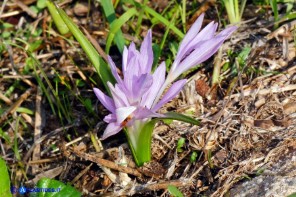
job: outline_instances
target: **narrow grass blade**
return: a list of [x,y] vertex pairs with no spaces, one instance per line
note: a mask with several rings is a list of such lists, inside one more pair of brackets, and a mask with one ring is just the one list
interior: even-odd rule
[[[42,90],[45,94],[50,104],[54,114],[55,112],[52,99],[48,90],[47,91],[47,87],[48,87],[54,97],[58,111],[58,115],[61,120],[64,118],[66,118],[68,122],[72,122],[70,120],[70,116],[68,112],[65,108],[61,101],[61,100],[57,92],[54,88],[51,82],[44,71],[40,63],[37,59],[34,58],[32,54],[28,52],[28,53],[35,62],[33,69],[34,68],[35,77],[38,83]],[[40,77],[38,71],[37,73],[36,65],[40,72],[40,76],[41,75]],[[43,78],[46,82],[46,84],[43,83]]]
[[132,17],[137,14],[137,10],[135,8],[131,8],[120,17],[110,24],[110,32],[109,32],[106,44],[106,53],[110,53],[109,52],[113,39],[115,39],[116,34],[125,23]]
[[285,22],[289,20],[296,19],[296,12],[292,12],[288,14],[276,22],[275,23],[276,25],[280,25],[278,24]]
[[[106,17],[108,22],[110,23],[110,26],[112,26],[113,22],[114,22],[116,21],[116,17],[114,9],[112,2],[112,1],[107,0],[104,0],[100,1],[104,11]],[[117,46],[117,47],[121,53],[123,52],[125,41],[122,31],[119,28],[118,32],[117,30],[114,37],[114,41]]]
[[48,0],[46,0],[46,4],[49,11],[58,30],[61,34],[66,34],[70,31],[69,30],[67,26],[59,14],[57,9],[54,4],[54,3]]
[[274,16],[275,21],[278,21],[279,17],[278,9],[277,8],[277,0],[270,0],[269,3],[270,1],[270,5],[272,9]]
[[182,0],[182,11],[181,18],[183,27],[183,31],[186,32],[186,1],[188,0]]
[[239,17],[241,21],[242,17],[245,7],[247,0],[242,0],[240,6],[240,16]]
[[14,142],[13,149],[16,160],[20,162],[21,161],[21,157],[19,149],[17,133],[19,132],[19,123],[20,117],[17,117],[15,127],[14,133],[15,137],[14,138]]
[[164,114],[166,116],[163,118],[156,118],[160,120],[161,119],[168,119],[177,120],[189,123],[196,125],[199,125],[200,122],[197,120],[185,115],[173,112],[169,112]]
[[160,46],[161,51],[163,50],[164,46],[166,40],[171,26],[174,24],[175,20],[179,14],[179,11],[177,11],[173,16],[168,27],[165,32],[162,39]]
[[236,22],[240,22],[240,17],[239,6],[239,2],[238,1],[240,0],[233,0],[235,13]]
[[[244,8],[246,2],[243,0],[245,2],[242,2],[240,7],[239,6],[239,0],[223,0],[223,2],[225,6],[227,12],[228,18],[231,24],[234,24],[240,22],[242,13],[243,13],[243,9],[242,8]],[[240,11],[239,8],[240,8],[242,9]]]
[[185,37],[184,36],[184,35],[176,26],[172,25],[170,25],[170,21],[169,21],[154,10],[151,8],[147,6],[143,6],[143,9],[149,14],[156,18],[162,23],[168,27],[177,35],[181,38]]
[[[135,30],[136,34],[135,32],[135,37],[138,37],[139,34],[141,29],[142,23],[144,12],[144,11],[142,8],[139,13],[136,27],[136,32]],[[144,0],[143,3],[144,6],[147,4],[148,0]]]
[[101,79],[105,87],[108,91],[109,93],[109,87],[108,89],[107,82],[109,81],[114,84],[115,81],[113,76],[108,65],[104,62],[94,47],[79,29],[75,23],[70,19],[62,9],[58,8],[57,8],[60,15],[76,39],[80,44],[82,48],[92,63]]

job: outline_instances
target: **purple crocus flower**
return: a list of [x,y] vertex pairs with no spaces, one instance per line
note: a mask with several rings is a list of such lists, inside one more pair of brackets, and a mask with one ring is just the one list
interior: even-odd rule
[[[218,24],[213,21],[200,31],[202,23],[204,17],[204,13],[202,13],[186,34],[181,43],[180,44],[177,54],[168,74],[166,80],[160,90],[161,92],[170,84],[176,79],[183,73],[187,71],[193,67],[205,61],[213,55],[220,47],[223,43],[237,28],[236,26],[232,26],[227,28],[216,35],[216,31],[218,26]],[[159,97],[155,99],[156,101],[160,98],[160,94]]]
[[115,64],[110,57],[108,58],[112,73],[115,78],[117,83],[113,86],[109,81],[108,84],[112,97],[111,98],[95,87],[94,92],[100,101],[111,113],[104,118],[105,122],[109,123],[102,137],[104,139],[119,132],[122,128],[127,127],[133,130],[138,129],[146,122],[153,117],[160,117],[164,115],[156,113],[158,109],[177,95],[185,84],[187,80],[179,80],[173,84],[160,101],[155,102],[155,98],[162,93],[158,91],[165,81],[165,64],[163,61],[153,74],[151,72],[153,62],[152,39],[152,34],[150,29],[141,46],[140,51],[136,50],[135,43],[131,44],[128,49],[125,46],[123,53],[123,59],[122,68],[123,78],[121,78],[117,72]]
[[152,75],[151,71],[153,62],[152,39],[152,34],[150,29],[138,52],[133,42],[128,49],[124,47],[122,67],[123,78],[118,74],[114,63],[110,57],[108,58],[112,73],[117,81],[114,87],[109,81],[108,84],[112,98],[111,98],[95,87],[94,92],[100,101],[111,113],[104,118],[105,122],[109,123],[102,137],[104,139],[119,132],[122,128],[126,127],[128,132],[131,132],[130,137],[132,144],[136,144],[139,133],[144,124],[154,117],[163,117],[163,115],[156,113],[158,109],[177,95],[186,83],[185,79],[175,82],[164,95],[161,99],[161,97],[166,87],[172,83],[181,74],[194,66],[203,62],[213,55],[227,38],[236,30],[236,27],[229,27],[216,35],[217,23],[212,22],[205,27],[202,31],[200,31],[204,15],[203,13],[192,26],[181,42],[177,55],[166,78],[165,73],[166,67],[163,61]]
[[177,77],[191,68],[205,61],[213,55],[220,47],[223,43],[237,28],[236,26],[229,27],[222,31],[216,35],[216,31],[218,26],[218,24],[213,21],[206,26],[202,31],[200,31],[202,23],[204,17],[204,13],[200,15],[200,16],[192,26],[183,39],[179,47],[175,60],[172,65],[170,71],[168,75],[168,81],[174,81]]

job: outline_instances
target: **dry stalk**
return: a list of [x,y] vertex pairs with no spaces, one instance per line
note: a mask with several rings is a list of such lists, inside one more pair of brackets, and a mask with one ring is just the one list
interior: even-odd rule
[[[34,138],[35,143],[41,136],[42,134],[42,119],[41,106],[42,96],[42,92],[41,88],[38,87],[37,89],[36,98],[36,103],[35,120]],[[37,144],[34,148],[32,158],[33,162],[35,160],[39,160],[40,158],[40,144]],[[32,166],[32,173],[35,174],[38,170],[38,166]]]
[[123,166],[115,163],[111,161],[105,159],[99,158],[95,156],[88,154],[77,151],[75,149],[70,151],[72,152],[77,155],[77,156],[89,161],[91,161],[98,164],[100,166],[106,167],[109,168],[122,172],[133,175],[138,177],[142,177],[142,174],[136,169],[135,169],[128,167]]

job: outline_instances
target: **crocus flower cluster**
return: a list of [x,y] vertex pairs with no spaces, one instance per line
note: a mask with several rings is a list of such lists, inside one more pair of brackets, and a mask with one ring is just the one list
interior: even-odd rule
[[112,98],[104,94],[101,90],[94,88],[94,91],[96,95],[101,102],[111,113],[104,118],[105,122],[109,123],[102,138],[104,139],[119,132],[124,127],[129,127],[133,126],[135,121],[148,119],[154,117],[159,117],[163,115],[156,113],[159,108],[178,94],[186,82],[186,80],[180,80],[174,83],[160,101],[153,105],[155,98],[161,93],[158,91],[164,83],[165,79],[165,71],[166,67],[164,62],[157,68],[153,74],[151,72],[153,62],[152,39],[152,34],[150,29],[141,46],[140,51],[136,50],[135,43],[131,44],[128,49],[125,46],[123,53],[123,62],[122,67],[123,79],[118,75],[117,68],[111,58],[108,59],[113,74],[117,83],[113,86],[109,81],[108,84],[112,97]]
[[111,97],[104,94],[101,90],[94,88],[94,92],[100,101],[111,113],[103,119],[108,125],[102,137],[104,139],[117,133],[125,127],[132,146],[136,147],[139,142],[139,135],[144,125],[154,117],[161,117],[165,116],[156,112],[166,103],[178,95],[182,88],[186,84],[186,79],[179,80],[173,83],[169,89],[163,94],[165,89],[184,72],[206,60],[214,54],[222,44],[236,29],[236,27],[230,27],[216,35],[217,23],[212,22],[205,27],[202,31],[200,31],[204,15],[203,13],[192,26],[181,43],[176,57],[166,78],[166,67],[163,61],[152,74],[151,70],[153,62],[152,39],[152,34],[150,29],[141,45],[139,52],[136,48],[135,44],[131,43],[129,47],[125,47],[123,52],[122,67],[122,77],[118,74],[116,65],[109,56],[109,63],[113,75],[116,80],[116,84],[112,85],[109,81],[108,86],[111,93]]

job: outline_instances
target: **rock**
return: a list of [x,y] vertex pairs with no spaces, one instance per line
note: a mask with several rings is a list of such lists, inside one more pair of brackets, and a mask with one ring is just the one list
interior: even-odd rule
[[282,158],[277,161],[273,161],[273,165],[271,167],[265,166],[265,169],[263,173],[257,177],[249,181],[244,182],[234,186],[230,191],[230,196],[233,197],[282,197],[290,195],[296,192],[296,150],[290,150],[288,154],[283,153]]

